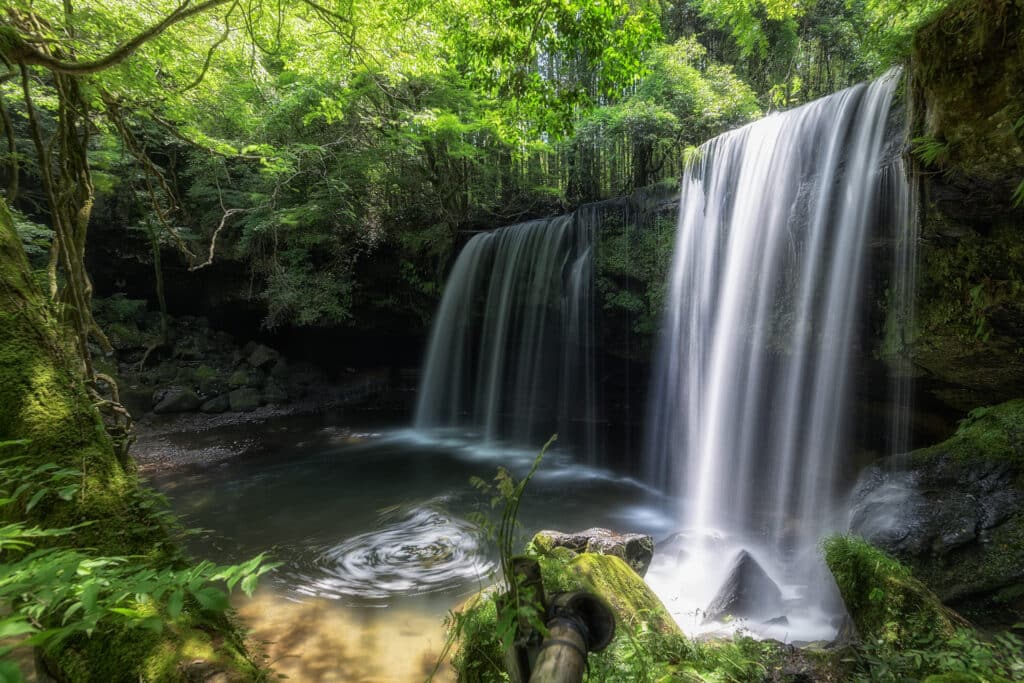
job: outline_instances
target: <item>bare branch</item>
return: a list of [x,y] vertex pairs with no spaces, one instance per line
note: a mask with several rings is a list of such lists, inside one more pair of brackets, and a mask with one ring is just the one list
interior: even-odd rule
[[206,262],[191,266],[187,269],[191,272],[197,271],[213,264],[217,241],[220,233],[231,216],[247,211],[247,209],[235,208],[225,210],[218,226],[212,235]]

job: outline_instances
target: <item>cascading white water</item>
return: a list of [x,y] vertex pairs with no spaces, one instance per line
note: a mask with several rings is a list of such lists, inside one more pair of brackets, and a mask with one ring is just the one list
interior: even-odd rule
[[595,386],[592,248],[597,210],[586,206],[573,214],[515,225],[473,236],[462,250],[449,277],[431,333],[415,416],[415,427],[422,431],[450,430],[468,432],[488,443],[507,441],[538,449],[553,432],[593,455],[597,404]]
[[891,236],[895,246],[888,290],[888,306],[883,354],[890,364],[890,380],[891,417],[887,442],[889,455],[899,458],[908,453],[911,446],[911,417],[913,405],[912,394],[914,371],[912,356],[914,341],[914,320],[917,289],[917,211],[916,200],[906,180],[907,172],[902,158],[898,158],[883,170],[882,180],[883,202],[889,208],[891,221],[903,228]]
[[844,440],[853,356],[857,348],[869,235],[880,199],[882,150],[897,76],[891,73],[874,83],[854,87],[790,111],[773,115],[706,143],[682,181],[681,212],[660,347],[651,384],[647,476],[680,496],[681,550],[677,558],[665,558],[652,570],[651,581],[684,626],[699,630],[709,627],[699,617],[720,588],[739,549],[746,549],[782,589],[783,603],[765,618],[787,616],[785,626],[760,630],[791,639],[827,637],[836,593],[818,558],[817,543],[823,534],[841,527],[837,470],[849,449]]

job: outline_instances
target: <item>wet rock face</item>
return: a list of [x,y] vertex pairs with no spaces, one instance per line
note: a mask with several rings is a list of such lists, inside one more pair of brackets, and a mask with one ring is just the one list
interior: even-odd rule
[[875,466],[864,472],[855,491],[850,521],[850,530],[909,564],[918,576],[944,601],[966,612],[971,618],[994,623],[1017,620],[1024,610],[1018,598],[1013,597],[1024,582],[1024,494],[1018,486],[1019,473],[1012,462],[960,462],[950,456],[939,456],[928,462],[905,463],[900,470]]
[[745,550],[738,554],[724,583],[706,609],[705,621],[716,621],[727,617],[756,618],[773,618],[778,616],[784,609],[781,590],[752,556]]
[[591,528],[583,531],[570,533],[548,530],[538,531],[533,540],[534,546],[547,552],[556,547],[563,547],[578,553],[591,553],[616,556],[622,559],[641,577],[645,575],[653,557],[654,543],[652,536],[633,533],[620,533],[602,528]]
[[854,495],[855,502],[851,516],[851,530],[876,545],[900,557],[933,556],[941,557],[960,547],[977,542],[984,544],[986,533],[1007,521],[1011,516],[1024,512],[1024,495],[1015,487],[1016,471],[1008,462],[969,466],[953,462],[948,457],[940,459],[919,470],[886,472],[880,467],[872,467],[863,474]]
[[1024,335],[1024,299],[1019,294],[1024,253],[1020,248],[1024,207],[1014,205],[1012,197],[1024,178],[1024,131],[1019,124],[1022,114],[1020,94],[1024,89],[1024,15],[1020,2],[979,3],[975,0],[955,0],[916,33],[908,74],[913,106],[911,138],[932,142],[942,152],[920,173],[922,244],[916,318],[918,339],[913,344],[914,363],[932,380],[931,395],[955,409],[966,411],[984,403],[1019,397],[1024,383],[1024,355],[1017,353]]

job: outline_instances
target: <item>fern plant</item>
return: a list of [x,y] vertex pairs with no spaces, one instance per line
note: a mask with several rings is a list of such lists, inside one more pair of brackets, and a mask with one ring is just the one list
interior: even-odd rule
[[[11,520],[0,525],[0,681],[20,682],[23,678],[11,656],[17,649],[36,648],[52,653],[73,636],[91,637],[98,630],[117,625],[159,631],[183,618],[184,613],[221,613],[228,608],[228,594],[236,587],[251,596],[260,577],[277,566],[261,554],[241,564],[224,566],[205,561],[193,566],[152,566],[146,558],[135,556],[102,556],[88,549],[61,547],[76,530],[99,522],[94,519],[72,527],[48,528]],[[49,497],[69,501],[79,494],[82,472],[49,463],[32,467],[17,455],[1,461],[0,519],[13,519],[27,514]],[[25,441],[0,441],[0,452],[25,445]],[[157,506],[161,500],[155,496],[148,502]]]
[[948,159],[950,148],[948,142],[944,142],[930,136],[921,136],[913,139],[912,144],[913,153],[921,162],[927,166],[933,166]]

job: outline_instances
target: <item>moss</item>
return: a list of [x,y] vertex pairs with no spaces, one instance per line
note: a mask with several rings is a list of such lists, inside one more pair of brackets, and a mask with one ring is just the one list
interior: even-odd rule
[[[619,557],[587,553],[577,554],[565,548],[552,548],[549,554],[539,556],[546,593],[570,590],[586,590],[597,594],[613,608],[616,616],[616,634],[608,648],[589,657],[588,681],[677,681],[746,683],[753,680],[765,680],[769,672],[781,670],[785,645],[740,638],[699,643],[690,640],[681,632],[659,600],[636,573]],[[452,663],[461,681],[478,682],[505,681],[503,650],[497,636],[497,609],[493,591],[475,595],[448,622],[449,632],[460,637]],[[835,666],[835,658],[825,656],[816,667],[823,671]],[[829,676],[820,680],[835,680]]]
[[637,628],[642,625],[666,633],[679,633],[678,626],[658,597],[625,561],[615,556],[582,553],[565,564],[564,582],[600,596],[611,606],[615,614],[617,622],[629,628]]
[[825,540],[823,549],[826,561],[835,579],[845,605],[862,638],[894,648],[910,647],[919,643],[937,643],[952,637],[962,622],[958,616],[943,606],[939,599],[920,581],[912,575],[910,569],[861,538],[850,536],[836,536]]
[[450,634],[457,632],[459,636],[456,650],[452,658],[452,666],[458,674],[458,680],[462,683],[488,683],[508,680],[504,665],[504,651],[497,635],[497,610],[493,595],[478,594],[469,600],[461,610],[451,615],[446,623]]
[[967,463],[984,462],[1008,462],[1024,467],[1024,399],[1016,399],[998,405],[974,409],[960,424],[955,434],[944,442],[914,452],[911,458],[920,464],[940,456],[948,456],[959,462]]
[[916,34],[913,45],[912,72],[914,82],[926,102],[920,133],[944,144],[949,151],[942,169],[999,181],[1012,179],[1015,184],[1024,165],[1024,142],[1015,124],[1024,113],[1024,104],[1018,96],[1024,89],[1024,41],[1019,40],[1024,30],[1024,3],[1019,0],[957,0]]
[[[119,461],[101,418],[83,383],[84,365],[65,341],[69,334],[54,314],[53,307],[37,288],[5,203],[0,199],[0,327],[4,332],[0,339],[0,440],[29,439],[22,453],[30,463],[51,463],[83,472],[79,491],[70,502],[47,496],[29,513],[22,513],[19,519],[46,527],[69,527],[90,521],[59,541],[71,547],[92,549],[97,555],[138,557],[156,567],[183,564],[183,558],[170,533],[173,527],[154,495],[141,486],[130,463]],[[221,617],[211,622],[183,623],[177,630],[167,629],[159,633],[113,626],[66,643],[50,657],[67,675],[62,678],[76,681],[175,680],[179,660],[188,655],[182,646],[206,637],[216,644],[219,660],[231,673],[250,678],[255,668],[246,658],[238,627]],[[4,507],[6,516],[17,512],[13,506]]]
[[216,378],[218,374],[217,370],[207,365],[202,365],[195,369],[192,375],[193,380],[198,383]]
[[69,679],[78,683],[136,683],[140,681],[183,682],[194,679],[189,670],[202,670],[207,675],[221,671],[232,681],[257,680],[262,677],[261,671],[248,660],[238,642],[227,641],[216,633],[226,630],[229,624],[205,623],[201,617],[184,615],[176,623],[157,632],[143,628],[120,625],[106,627],[92,636],[74,638],[62,648],[54,662]]

